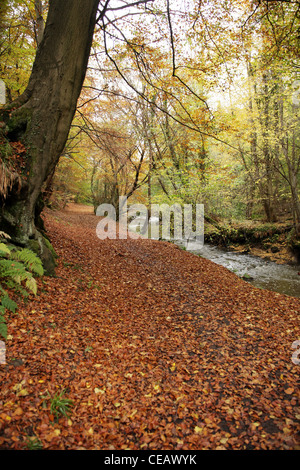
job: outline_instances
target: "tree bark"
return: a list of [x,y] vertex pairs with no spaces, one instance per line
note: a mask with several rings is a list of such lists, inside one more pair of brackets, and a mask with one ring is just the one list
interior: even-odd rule
[[35,0],[35,6],[36,20],[35,33],[37,46],[39,47],[40,44],[42,40],[44,32],[44,27],[45,27],[44,23],[43,14],[43,4],[42,0]]
[[21,141],[25,146],[26,150],[24,171],[21,176],[22,186],[19,192],[13,187],[2,201],[0,212],[0,228],[10,235],[16,244],[29,247],[38,252],[44,262],[46,272],[54,273],[54,261],[49,245],[36,227],[36,221],[42,206],[40,197],[48,175],[52,173],[64,148],[86,72],[96,19],[98,0],[50,0],[49,11],[42,40],[39,46],[28,85],[21,97],[12,104],[2,117],[6,122],[8,130],[5,137],[11,142]]

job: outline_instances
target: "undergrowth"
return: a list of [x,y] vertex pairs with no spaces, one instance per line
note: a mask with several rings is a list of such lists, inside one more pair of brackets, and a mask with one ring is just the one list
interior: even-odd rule
[[7,337],[7,326],[5,317],[6,311],[16,312],[18,305],[12,297],[26,297],[32,292],[35,296],[37,292],[37,287],[36,276],[42,276],[44,272],[41,260],[34,252],[26,248],[18,248],[9,242],[10,238],[6,233],[0,231],[0,334],[5,340]]

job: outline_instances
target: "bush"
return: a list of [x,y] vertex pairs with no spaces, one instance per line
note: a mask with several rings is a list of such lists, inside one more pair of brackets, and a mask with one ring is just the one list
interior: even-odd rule
[[34,276],[41,276],[44,272],[41,260],[30,250],[26,248],[19,249],[13,245],[8,243],[10,236],[0,231],[0,335],[6,339],[7,335],[7,327],[5,319],[6,310],[15,313],[17,309],[17,304],[10,296],[10,291],[20,296],[27,297],[29,292],[37,294],[37,284]]

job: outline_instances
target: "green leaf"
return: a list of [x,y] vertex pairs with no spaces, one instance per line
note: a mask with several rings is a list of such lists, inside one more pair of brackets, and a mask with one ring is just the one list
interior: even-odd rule
[[13,252],[11,257],[16,260],[21,262],[24,263],[27,268],[34,273],[41,276],[44,272],[41,260],[40,259],[35,253],[30,250],[26,248],[24,248],[24,249]]
[[0,322],[0,335],[5,339],[7,339],[7,326],[5,322]]
[[26,287],[32,292],[36,295],[37,293],[37,285],[36,281],[33,277],[31,278],[26,280]]
[[3,297],[1,301],[2,306],[6,308],[8,310],[14,313],[16,312],[17,306],[16,302],[15,302],[7,295]]
[[6,259],[1,259],[0,262],[0,276],[3,277],[8,277],[19,283],[23,280],[27,279],[29,273],[27,273],[23,264],[19,262]]
[[9,248],[8,248],[6,244],[1,242],[0,245],[0,256],[2,256],[2,253],[9,254],[10,256],[11,252]]

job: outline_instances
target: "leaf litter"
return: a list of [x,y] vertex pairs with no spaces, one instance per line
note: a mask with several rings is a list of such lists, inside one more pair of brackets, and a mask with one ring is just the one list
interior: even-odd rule
[[[27,449],[30,443],[44,449],[81,449],[224,450],[291,450],[300,448],[299,365],[292,361],[292,343],[300,338],[299,324],[300,300],[295,298],[256,288],[221,266],[179,249],[171,243],[141,239],[99,240],[96,235],[97,216],[74,209],[57,212],[46,210],[44,216],[48,233],[59,258],[55,277],[38,279],[38,295],[21,304],[17,315],[10,314],[6,347],[6,364],[0,365],[0,449]],[[53,414],[50,397],[62,396],[72,405],[69,413]]]

